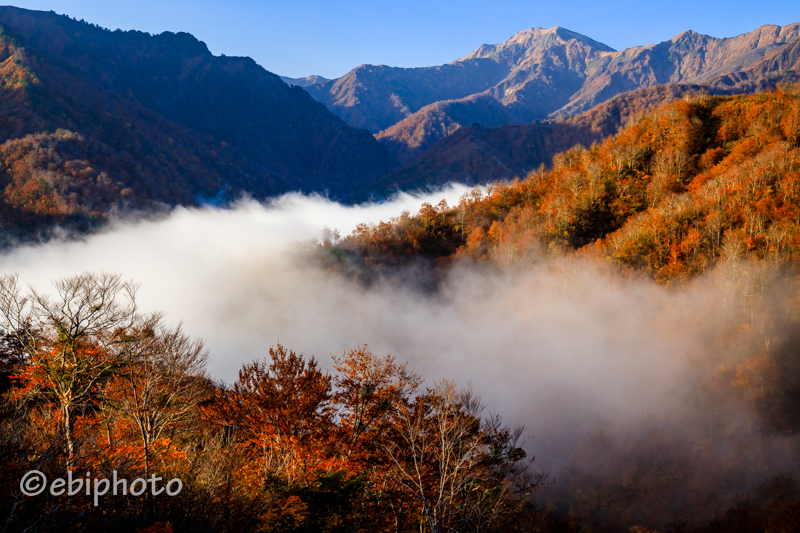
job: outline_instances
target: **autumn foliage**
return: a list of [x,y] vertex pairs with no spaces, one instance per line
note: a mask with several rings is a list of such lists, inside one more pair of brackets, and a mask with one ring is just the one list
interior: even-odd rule
[[[612,432],[590,431],[572,452],[573,466],[553,489],[558,501],[548,509],[534,505],[548,476],[533,470],[522,430],[506,427],[499,416],[488,414],[473,391],[445,380],[429,384],[391,355],[380,357],[361,345],[335,358],[331,368],[280,345],[265,349],[265,358],[244,364],[233,384],[214,383],[205,372],[207,354],[201,342],[136,307],[136,286],[108,274],[85,274],[55,282],[56,297],[20,287],[15,276],[0,278],[0,458],[4,466],[0,480],[3,527],[8,531],[330,531],[464,531],[649,531],[652,524],[685,531],[797,530],[800,490],[791,475],[773,477],[756,486],[742,488],[729,464],[741,465],[750,477],[770,475],[769,454],[794,450],[790,436],[800,431],[798,307],[797,264],[800,241],[800,92],[790,89],[744,97],[687,96],[633,121],[624,131],[598,145],[573,147],[521,181],[473,189],[454,207],[441,202],[377,225],[361,225],[343,240],[332,230],[311,253],[322,265],[368,284],[407,274],[429,292],[461,261],[485,268],[526,268],[544,259],[571,257],[603,263],[616,275],[645,276],[669,286],[690,284],[702,274],[721,287],[735,325],[712,340],[711,356],[685,355],[696,374],[689,400],[700,411],[698,426],[710,429],[681,439],[674,421],[656,418],[640,440],[615,443]],[[175,498],[108,497],[96,508],[88,496],[27,498],[18,491],[21,476],[34,468],[56,478],[68,471],[182,479],[185,489]],[[32,182],[17,158],[8,157],[7,197],[36,212],[55,214],[90,208],[47,199],[70,199],[69,192],[44,174]],[[59,175],[69,167],[48,151],[48,143],[83,143],[77,135],[58,133],[23,140]],[[124,189],[74,162],[73,177],[98,186],[98,194],[123,195]],[[64,196],[38,194],[39,187]]]
[[[523,448],[522,430],[507,429],[497,415],[483,416],[483,406],[472,392],[445,381],[423,390],[422,379],[391,356],[377,357],[364,345],[335,358],[332,374],[322,370],[314,357],[306,358],[280,345],[269,349],[267,358],[245,364],[231,386],[213,383],[205,373],[207,354],[201,343],[166,325],[159,314],[141,314],[135,302],[136,287],[110,274],[85,274],[55,282],[56,298],[20,287],[15,276],[0,278],[0,318],[4,330],[1,452],[4,465],[0,492],[5,530],[64,531],[199,531],[520,531],[536,513],[528,497],[548,476],[534,472]],[[87,472],[96,476],[181,478],[184,487],[178,496],[105,496],[96,508],[88,495],[25,497],[18,486],[23,473],[36,468],[51,478]]]
[[532,252],[554,254],[577,252],[601,257],[620,267],[642,271],[662,282],[689,278],[714,266],[723,258],[734,256],[757,258],[784,264],[797,262],[800,240],[800,93],[796,87],[757,95],[728,97],[688,95],[636,120],[614,137],[588,148],[578,145],[555,156],[550,171],[542,167],[521,181],[492,184],[485,192],[478,188],[463,197],[458,205],[424,205],[417,216],[407,214],[374,226],[361,225],[351,236],[323,248],[325,265],[354,270],[368,278],[399,265],[421,263],[445,267],[460,258],[509,264],[527,261]]
[[[311,253],[324,267],[367,284],[413,280],[408,286],[430,293],[464,264],[494,272],[537,269],[539,265],[593,264],[608,274],[609,285],[622,278],[649,278],[666,287],[716,286],[723,296],[716,306],[692,302],[713,317],[723,306],[735,325],[720,332],[709,355],[686,354],[697,373],[689,402],[704,411],[698,424],[708,430],[685,438],[672,420],[660,419],[639,440],[615,440],[614,431],[595,430],[577,445],[553,492],[559,508],[544,519],[542,531],[791,531],[800,527],[796,471],[772,479],[768,458],[797,455],[791,439],[800,429],[797,279],[800,254],[800,93],[796,87],[749,96],[726,97],[690,94],[632,120],[624,130],[599,144],[574,146],[523,179],[474,189],[453,206],[423,204],[418,214],[405,213],[384,223],[360,226],[344,239],[331,232]],[[765,482],[744,487],[736,470]],[[770,438],[788,448],[764,446]]]

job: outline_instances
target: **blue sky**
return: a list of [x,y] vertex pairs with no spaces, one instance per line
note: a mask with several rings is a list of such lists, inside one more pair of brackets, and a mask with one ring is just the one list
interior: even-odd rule
[[800,0],[721,1],[679,0],[572,1],[568,0],[394,0],[134,0],[19,0],[12,5],[30,9],[51,10],[113,29],[136,29],[153,33],[165,31],[187,31],[205,42],[214,54],[250,56],[270,71],[283,75],[297,77],[313,74],[334,78],[363,63],[408,67],[442,64],[466,55],[481,44],[502,42],[518,31],[533,27],[561,26],[586,35],[617,49],[663,41],[687,29],[719,37],[728,37],[750,31],[763,24],[785,24],[800,21]]

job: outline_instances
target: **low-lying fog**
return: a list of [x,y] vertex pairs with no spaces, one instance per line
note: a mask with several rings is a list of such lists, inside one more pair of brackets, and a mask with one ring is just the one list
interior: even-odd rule
[[106,231],[83,240],[17,248],[0,258],[0,272],[19,272],[21,281],[45,289],[51,280],[88,270],[117,272],[140,283],[139,302],[143,310],[165,310],[169,323],[183,320],[187,332],[204,339],[211,353],[210,374],[231,382],[242,363],[263,355],[278,342],[307,356],[314,355],[327,367],[332,355],[366,342],[378,355],[391,352],[426,378],[429,385],[440,376],[471,384],[492,412],[500,412],[509,424],[524,424],[536,438],[531,446],[543,463],[556,467],[568,454],[562,444],[602,425],[623,435],[654,417],[694,416],[694,408],[685,401],[691,358],[709,349],[717,330],[728,322],[725,308],[716,304],[724,290],[711,281],[694,283],[689,289],[669,291],[650,282],[623,280],[587,262],[562,261],[529,268],[490,273],[464,266],[454,269],[439,294],[426,296],[398,285],[379,284],[368,289],[296,259],[298,243],[320,238],[326,225],[347,236],[360,222],[375,223],[406,211],[416,212],[423,200],[435,204],[444,197],[453,205],[467,189],[457,186],[425,197],[404,196],[380,205],[347,207],[316,197],[288,195],[268,205],[245,201],[230,209],[179,209],[159,220],[117,221]]

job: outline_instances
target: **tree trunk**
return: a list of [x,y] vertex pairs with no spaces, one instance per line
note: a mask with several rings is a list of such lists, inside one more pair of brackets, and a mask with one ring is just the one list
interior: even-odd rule
[[74,421],[72,409],[67,405],[63,406],[64,426],[66,445],[67,458],[66,465],[67,470],[71,470],[74,466],[75,452],[75,443],[73,439]]
[[150,473],[149,462],[149,442],[150,444],[149,434],[146,430],[143,422],[140,419],[139,423],[139,427],[144,451],[145,467],[145,477],[148,477]]

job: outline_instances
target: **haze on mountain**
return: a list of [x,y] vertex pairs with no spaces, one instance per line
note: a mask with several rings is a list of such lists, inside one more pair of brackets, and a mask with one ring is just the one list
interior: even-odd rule
[[189,34],[164,32],[158,36],[136,31],[110,31],[66,16],[0,6],[0,111],[9,121],[0,131],[0,171],[4,193],[0,207],[0,222],[7,237],[58,224],[88,227],[102,220],[112,207],[149,208],[160,205],[192,204],[205,198],[226,199],[245,193],[262,198],[290,191],[326,192],[343,200],[355,186],[364,187],[396,165],[394,158],[367,132],[347,125],[299,88],[292,88],[247,57],[212,56],[205,44]]
[[323,83],[329,81],[328,79],[318,75],[312,75],[307,77],[299,78],[293,78],[289,77],[281,76],[281,79],[286,83],[290,85],[296,85],[301,87],[305,87],[317,83]]
[[[469,55],[445,65],[421,68],[398,68],[362,64],[339,79],[310,83],[310,77],[301,82],[310,94],[351,125],[368,129],[402,161],[408,161],[435,142],[462,127],[477,123],[489,127],[576,115],[623,92],[669,83],[704,85],[730,91],[745,82],[789,74],[796,76],[795,63],[780,57],[795,56],[792,48],[800,35],[800,23],[785,26],[765,25],[750,33],[722,39],[687,31],[661,43],[616,51],[583,35],[558,27],[547,29],[535,28],[519,32],[504,43],[493,45],[482,45]],[[743,72],[769,58],[759,71]]]

